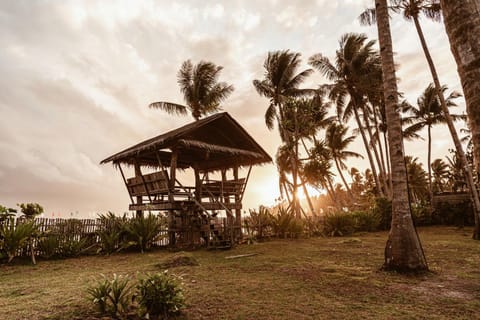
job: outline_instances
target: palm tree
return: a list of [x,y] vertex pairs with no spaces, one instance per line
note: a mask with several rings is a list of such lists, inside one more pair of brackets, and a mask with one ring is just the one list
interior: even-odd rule
[[219,75],[223,67],[214,64],[210,62],[200,61],[196,66],[192,65],[191,60],[186,60],[182,65],[177,76],[179,86],[187,105],[183,105],[170,102],[154,102],[149,105],[150,108],[160,109],[168,113],[173,114],[186,115],[189,110],[195,120],[199,120],[201,117],[221,110],[220,103],[226,99],[233,91],[234,87],[224,82],[218,82]]
[[392,175],[392,222],[385,250],[385,268],[401,271],[416,271],[428,269],[426,259],[417,233],[413,224],[408,196],[407,175],[404,155],[401,122],[400,115],[397,110],[399,105],[395,70],[387,4],[387,0],[375,0],[375,5],[377,17],[377,24],[381,58],[382,63],[383,83],[390,156]]
[[418,162],[418,158],[414,158],[410,156],[406,156],[405,159],[407,171],[408,183],[408,187],[411,199],[415,203],[424,203],[428,198],[429,193],[427,180],[426,178],[427,174],[423,168],[421,163]]
[[325,56],[321,54],[316,54],[309,59],[309,63],[323,74],[328,80],[333,81],[333,85],[329,85],[330,91],[330,98],[335,101],[337,108],[337,115],[340,120],[345,120],[353,114],[362,138],[370,164],[379,192],[383,195],[384,188],[379,181],[375,164],[370,148],[370,144],[367,138],[360,116],[360,112],[365,106],[368,97],[373,95],[372,91],[378,90],[381,82],[380,60],[378,55],[373,48],[375,41],[367,41],[366,35],[350,33],[342,36],[340,40],[340,49],[336,51],[335,65]]
[[[451,49],[458,67],[457,69],[460,77],[466,102],[466,106],[474,147],[474,153],[475,165],[478,171],[480,167],[480,90],[478,86],[480,82],[480,64],[477,62],[480,57],[480,38],[477,36],[471,36],[480,34],[480,19],[479,4],[478,0],[474,1],[440,0],[444,19],[444,23],[449,40]],[[474,239],[480,240],[480,202],[478,198],[474,198],[475,218],[475,222]],[[468,177],[470,190],[476,190],[476,188],[472,188],[473,179],[471,175]],[[465,168],[471,173],[470,169],[464,161]]]
[[255,88],[260,95],[268,98],[270,103],[265,114],[266,126],[273,130],[275,119],[277,123],[282,141],[290,145],[294,148],[294,157],[292,157],[292,171],[293,185],[291,206],[293,211],[297,217],[301,216],[297,195],[298,183],[297,184],[298,172],[297,164],[298,154],[298,127],[296,113],[294,117],[294,132],[292,136],[284,127],[286,118],[284,109],[286,101],[290,99],[304,96],[313,92],[312,90],[304,89],[298,87],[313,70],[307,69],[297,73],[301,61],[299,53],[294,53],[287,50],[281,51],[269,52],[264,64],[265,72],[263,80],[253,80],[253,84]]
[[449,171],[449,167],[447,163],[446,163],[441,159],[435,159],[431,164],[431,168],[433,176],[433,191],[436,192],[444,192],[445,190],[444,185],[446,185],[446,182],[448,177]]
[[352,192],[346,181],[342,171],[346,169],[345,160],[350,157],[361,158],[364,157],[355,152],[346,150],[348,146],[355,138],[355,136],[350,136],[346,137],[348,131],[348,127],[346,127],[339,123],[333,122],[327,127],[325,138],[326,144],[335,163],[337,170],[346,189],[350,196],[353,198]]
[[[447,121],[442,109],[440,100],[436,89],[433,84],[429,84],[422,94],[417,100],[417,106],[411,106],[405,109],[413,115],[403,118],[403,124],[409,125],[405,130],[404,134],[408,137],[417,136],[416,133],[425,128],[427,128],[428,154],[427,158],[428,170],[428,180],[430,199],[430,203],[432,204],[433,197],[431,165],[431,146],[432,142],[431,131],[432,126],[443,123]],[[448,107],[457,106],[453,100],[461,95],[454,91],[449,95],[445,101]],[[450,114],[451,118],[454,120],[464,120],[466,116],[460,115]],[[442,86],[442,94],[447,90],[447,86]]]

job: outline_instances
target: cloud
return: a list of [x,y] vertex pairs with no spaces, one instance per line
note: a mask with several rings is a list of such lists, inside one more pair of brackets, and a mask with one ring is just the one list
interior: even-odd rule
[[[294,5],[279,1],[234,1],[211,3],[191,1],[103,1],[72,1],[50,2],[13,1],[0,3],[0,110],[0,203],[11,206],[18,202],[37,201],[45,205],[48,212],[88,212],[106,210],[121,212],[127,208],[128,198],[120,177],[111,167],[97,164],[104,158],[133,144],[191,121],[191,117],[181,118],[146,108],[150,102],[162,100],[183,103],[176,76],[181,63],[190,58],[193,62],[208,60],[224,67],[220,80],[233,84],[236,90],[223,105],[272,156],[280,142],[276,130],[268,131],[264,124],[264,114],[269,101],[256,93],[251,80],[263,78],[263,63],[268,51],[287,49],[303,54],[302,69],[309,67],[306,62],[309,56],[320,52],[333,57],[340,37],[345,32],[361,32],[376,38],[376,27],[360,27],[356,18],[372,2],[367,0],[315,1],[297,1]],[[401,79],[400,87],[409,99],[414,99],[429,81],[413,27],[396,17],[392,24],[394,43]],[[422,20],[442,81],[455,89],[460,88],[456,70],[442,26]],[[245,199],[245,207],[254,207],[266,200],[259,190],[273,188],[276,170],[273,164],[253,171],[251,189]],[[314,86],[325,80],[316,73],[305,85]],[[441,144],[434,152],[439,155],[445,147]],[[358,140],[355,148],[364,148]],[[364,166],[365,160],[353,165]]]

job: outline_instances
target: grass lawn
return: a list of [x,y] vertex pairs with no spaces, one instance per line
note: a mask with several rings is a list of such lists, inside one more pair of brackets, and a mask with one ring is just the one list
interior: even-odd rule
[[[383,252],[387,232],[370,233],[341,238],[317,238],[294,240],[275,240],[249,245],[242,245],[228,251],[196,251],[191,253],[199,262],[199,266],[184,266],[170,269],[175,273],[183,276],[185,294],[188,306],[184,313],[185,319],[480,319],[480,242],[471,240],[471,229],[460,230],[449,227],[432,227],[419,229],[420,235],[432,273],[416,276],[408,276],[384,272],[379,270],[383,262]],[[110,276],[114,273],[134,276],[138,273],[160,271],[156,264],[174,254],[166,251],[156,251],[143,254],[119,254],[108,257],[96,256],[50,261],[41,261],[35,266],[22,262],[0,266],[0,319],[94,319],[94,308],[86,299],[85,288],[102,274]],[[228,256],[256,253],[259,255],[234,259],[224,259]]]

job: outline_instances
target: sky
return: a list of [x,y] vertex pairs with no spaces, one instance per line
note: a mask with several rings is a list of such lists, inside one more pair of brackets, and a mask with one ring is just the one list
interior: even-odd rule
[[[146,107],[155,100],[183,103],[176,76],[181,63],[190,58],[194,64],[203,59],[224,67],[220,79],[234,85],[235,91],[222,105],[273,158],[279,143],[278,132],[266,129],[263,117],[269,101],[257,95],[251,80],[263,78],[263,61],[269,51],[288,49],[302,54],[304,69],[308,68],[307,59],[318,52],[333,58],[341,36],[347,32],[366,33],[370,39],[377,39],[376,27],[361,26],[356,18],[364,9],[375,5],[373,0],[310,0],[290,2],[276,0],[254,1],[170,1],[39,1],[7,0],[0,2],[0,140],[0,204],[13,207],[18,203],[37,202],[44,206],[46,217],[95,217],[97,213],[113,212],[122,213],[128,209],[129,198],[119,172],[110,165],[99,165],[101,160],[132,145],[190,122],[193,118],[174,116]],[[431,80],[413,24],[395,16],[391,22],[399,88],[410,102],[414,102]],[[443,24],[422,20],[422,25],[442,82],[450,88],[462,92]],[[253,169],[244,199],[244,209],[255,208],[262,204],[271,205],[278,194],[276,167],[272,164]],[[433,130],[433,159],[445,156],[453,146],[446,127],[438,127]],[[406,154],[417,157],[426,164],[426,141],[405,144]],[[317,72],[305,82],[304,87],[314,87],[327,81]],[[349,165],[364,169],[366,160],[352,160]],[[358,138],[351,149],[364,152],[362,142]],[[464,98],[458,100],[458,113],[464,112]]]

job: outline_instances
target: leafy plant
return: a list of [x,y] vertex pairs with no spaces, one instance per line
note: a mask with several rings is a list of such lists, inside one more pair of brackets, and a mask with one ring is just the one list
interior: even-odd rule
[[99,238],[100,252],[106,253],[108,255],[112,253],[117,252],[128,246],[124,239],[126,234],[126,225],[128,221],[125,215],[123,217],[119,217],[115,216],[112,212],[107,213],[109,214],[99,216],[100,223],[100,227],[97,233]]
[[372,209],[373,213],[374,214],[378,215],[380,218],[380,228],[383,230],[389,230],[390,228],[392,213],[392,202],[386,198],[382,197],[377,197],[379,198],[375,198],[374,204]]
[[112,279],[110,280],[103,275],[103,279],[99,280],[94,286],[87,288],[87,292],[90,296],[91,300],[97,307],[100,313],[104,315],[109,315],[118,318],[124,318],[130,308],[132,299],[132,290],[133,286],[130,282],[130,278],[120,275],[114,274]]
[[271,219],[272,223],[273,230],[276,236],[283,238],[290,237],[298,237],[303,231],[303,223],[301,219],[297,219],[292,211],[290,211],[284,207],[280,207],[276,215],[272,215]]
[[[9,264],[14,258],[20,250],[24,249],[28,244],[30,240],[34,237],[37,231],[37,228],[33,220],[15,223],[15,219],[11,217],[6,221],[0,225],[0,248],[7,254]],[[31,260],[35,263],[34,255]]]
[[40,237],[40,238],[37,245],[41,256],[44,258],[49,259],[53,257],[59,253],[60,247],[60,240],[58,235],[53,233],[47,232]]
[[324,233],[329,236],[343,236],[352,234],[355,230],[355,217],[351,213],[338,211],[331,213],[325,215],[324,226]]
[[75,257],[81,254],[87,250],[88,248],[88,239],[84,237],[82,237],[78,239],[72,237],[68,237],[61,241],[59,248],[59,254],[64,257]]
[[185,305],[185,302],[180,282],[177,277],[165,271],[166,272],[147,275],[147,277],[139,280],[139,284],[137,286],[139,303],[146,317],[149,318],[152,316],[159,316],[163,319],[170,319],[173,315],[178,314]]
[[15,216],[15,214],[17,211],[16,209],[4,207],[5,206],[0,205],[0,224],[1,224],[5,221],[6,221],[10,218]]
[[153,243],[160,237],[163,236],[161,232],[165,224],[165,220],[160,216],[156,216],[152,214],[147,214],[149,215],[145,217],[141,216],[131,219],[127,225],[126,223],[125,230],[126,230],[128,239],[140,249],[142,253],[150,248]]
[[249,210],[250,214],[249,217],[245,218],[245,223],[247,227],[252,234],[256,239],[260,239],[264,238],[271,229],[272,225],[272,216],[269,210],[265,206],[260,206],[258,211],[254,210]]

